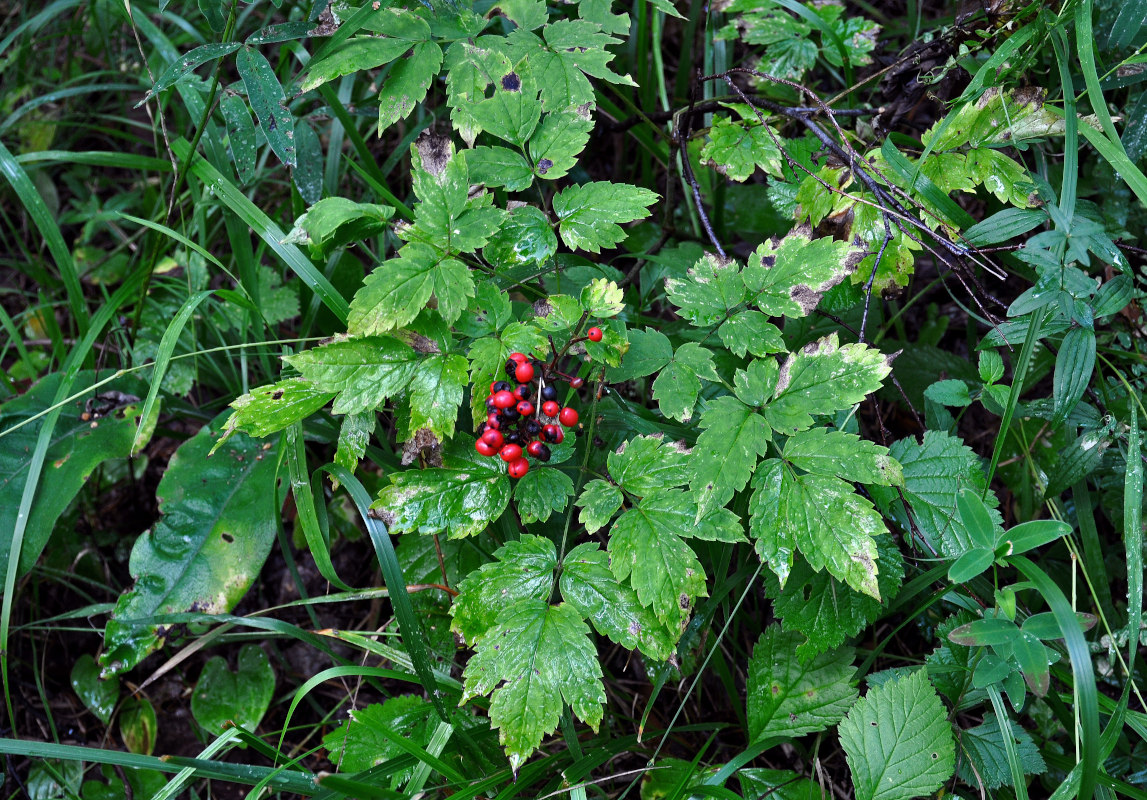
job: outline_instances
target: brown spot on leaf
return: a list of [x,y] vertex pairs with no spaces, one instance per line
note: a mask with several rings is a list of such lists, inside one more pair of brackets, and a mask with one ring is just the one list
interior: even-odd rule
[[401,462],[404,466],[408,466],[421,456],[427,466],[442,467],[441,443],[437,436],[427,428],[420,428],[411,439],[404,443]]
[[553,161],[547,158],[542,158],[537,163],[537,169],[538,173],[543,175],[547,173],[549,169],[553,167]]
[[813,290],[808,286],[799,284],[793,286],[790,290],[790,298],[800,306],[803,314],[808,315],[815,309],[821,298],[821,294]]
[[512,92],[521,92],[521,78],[514,72],[510,72],[503,76],[501,80],[501,85],[504,90]]
[[276,390],[272,393],[271,398],[273,400],[278,400],[282,398],[284,394],[283,390]]
[[426,130],[414,141],[421,159],[423,168],[432,175],[439,176],[451,158],[451,138]]

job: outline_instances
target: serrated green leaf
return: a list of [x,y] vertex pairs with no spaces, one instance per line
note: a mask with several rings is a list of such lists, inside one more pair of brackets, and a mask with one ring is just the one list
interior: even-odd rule
[[782,770],[759,768],[742,768],[736,772],[742,788],[742,796],[748,800],[824,800],[822,789],[816,782],[791,770]]
[[160,627],[147,622],[158,615],[196,611],[209,614],[225,614],[236,606],[258,574],[275,538],[279,511],[274,483],[279,462],[273,446],[237,433],[208,458],[223,423],[222,414],[181,445],[169,463],[157,490],[163,518],[135,541],[129,563],[134,584],[121,595],[105,628],[105,648],[99,659],[106,676],[130,670],[177,632],[172,625]]
[[526,599],[509,606],[499,615],[497,624],[479,640],[476,651],[464,670],[465,699],[480,695],[491,694],[490,721],[499,731],[499,736],[514,771],[536,750],[544,736],[557,728],[564,703],[569,705],[575,715],[595,730],[602,719],[605,695],[600,664],[586,625],[577,609],[567,602],[553,607],[542,600]]
[[855,253],[847,243],[828,238],[811,239],[798,233],[791,233],[775,244],[770,240],[760,245],[750,257],[742,275],[745,284],[757,307],[770,317],[785,316],[796,318],[807,316],[815,309],[824,292],[841,282],[855,271],[858,259],[849,257]]
[[[399,234],[410,242],[433,246],[449,253],[470,253],[482,248],[502,223],[505,212],[489,206],[490,196],[484,193],[471,197],[469,190],[469,175],[465,156],[453,152],[450,141],[430,137],[427,141],[419,140],[412,148],[414,167],[412,174],[413,187],[419,202],[416,206],[414,223],[407,229],[399,229]],[[427,156],[423,157],[420,147],[425,149]]]
[[805,640],[798,632],[786,633],[774,625],[765,629],[754,647],[747,671],[747,713],[749,737],[751,741],[776,737],[794,737],[824,730],[838,723],[859,695],[854,682],[853,648],[842,648],[818,654],[810,658],[793,657],[793,653]]
[[754,310],[747,310],[736,313],[719,326],[718,335],[727,348],[740,358],[749,354],[760,357],[787,351],[780,330],[770,322],[765,314]]
[[665,661],[673,654],[677,634],[658,621],[652,611],[642,606],[632,588],[619,583],[609,567],[609,557],[596,543],[588,542],[573,548],[563,561],[562,573],[559,584],[563,599],[576,607],[587,620],[603,635],[627,649],[638,649],[649,658]]
[[357,469],[360,461],[363,456],[376,422],[375,412],[371,411],[345,415],[340,425],[337,447],[333,462],[343,467],[353,474]]
[[627,492],[639,497],[648,495],[657,490],[680,486],[688,482],[691,474],[688,449],[681,443],[665,442],[661,435],[637,436],[626,442],[615,452],[611,452],[607,458],[608,473],[618,485]]
[[602,319],[613,317],[624,311],[625,307],[623,289],[619,288],[616,282],[605,278],[595,278],[583,288],[580,297],[580,304],[588,312],[591,317]]
[[451,110],[452,123],[470,146],[482,130],[469,113],[470,107],[484,98],[487,90],[493,83],[494,75],[505,75],[511,68],[510,59],[501,50],[505,40],[500,37],[481,37],[482,46],[465,39],[450,44],[445,54],[445,66],[447,97]]
[[577,163],[577,159],[587,144],[594,124],[592,118],[575,110],[548,113],[543,119],[529,142],[528,149],[534,172],[538,177],[548,180],[556,180],[566,176]]
[[630,28],[630,19],[627,13],[616,14],[612,12],[612,0],[583,0],[578,5],[578,12],[580,17],[587,21],[598,24],[605,33],[620,35],[628,35]]
[[709,140],[702,149],[701,158],[718,172],[735,181],[743,182],[753,174],[758,167],[778,178],[782,177],[782,155],[774,140],[776,135],[758,122],[735,122],[726,117],[718,117],[714,122],[709,132]]
[[453,437],[459,407],[463,398],[463,391],[468,382],[467,360],[459,354],[439,354],[429,356],[421,360],[414,371],[410,384],[410,416],[409,429],[412,433],[421,430],[427,430],[441,441]]
[[533,206],[521,206],[507,212],[503,224],[489,239],[483,250],[483,255],[489,263],[499,269],[508,270],[527,265],[539,265],[551,258],[557,252],[558,240],[544,212]]
[[792,435],[786,442],[783,451],[783,458],[806,472],[823,475],[832,475],[852,482],[890,486],[901,486],[904,481],[902,469],[898,463],[888,455],[888,449],[862,439],[858,436],[840,431],[831,431],[826,428],[815,428]]
[[775,390],[777,381],[779,377],[779,366],[775,359],[753,359],[745,370],[738,369],[734,375],[734,395],[743,403],[755,409],[764,406]]
[[747,291],[741,278],[739,265],[733,261],[722,262],[715,256],[706,253],[687,273],[684,278],[666,278],[665,285],[667,297],[678,309],[677,313],[695,326],[706,327],[716,325],[727,317],[733,309],[741,305],[747,297]]
[[826,569],[833,575],[856,590],[879,600],[877,552],[875,537],[885,532],[883,520],[868,500],[856,494],[850,485],[835,477],[815,475],[797,475],[781,460],[769,459],[759,467],[753,478],[754,492],[750,501],[750,532],[755,539],[757,552],[779,578],[783,588],[791,568],[793,551],[799,550],[814,570]]
[[[972,786],[981,786],[992,791],[1013,782],[1003,735],[1003,731],[995,714],[987,713],[982,724],[961,732],[958,742],[963,757],[959,762],[959,779]],[[1024,774],[1035,775],[1044,773],[1047,767],[1037,747],[1029,734],[1009,719],[1008,723]]]
[[[704,570],[695,554],[682,537],[719,538],[728,541],[740,537],[740,523],[724,508],[694,526],[695,508],[685,493],[678,490],[661,490],[651,495],[620,517],[613,527],[608,545],[611,567],[618,580],[629,579],[642,605],[650,607],[671,630],[678,631],[687,618],[695,598],[707,594]],[[702,527],[708,527],[708,535],[699,536]]]
[[561,294],[553,294],[534,305],[534,323],[544,330],[549,332],[568,331],[578,324],[583,314],[583,310],[579,301],[575,298]]
[[1004,366],[1003,359],[996,350],[984,350],[980,352],[978,359],[978,372],[982,381],[989,384],[998,382],[1004,376]]
[[390,485],[382,490],[371,508],[380,510],[383,521],[395,532],[446,533],[452,538],[475,535],[500,516],[507,506],[512,490],[502,462],[480,456],[473,449],[472,441],[460,436],[445,457],[442,467],[391,472],[389,476]]
[[747,484],[759,457],[766,454],[771,431],[764,417],[756,413],[735,398],[726,396],[715,399],[702,414],[700,425],[705,429],[698,439],[691,457],[694,470],[690,488],[697,500],[699,518],[712,509],[722,507]]
[[466,643],[471,645],[494,625],[499,613],[507,607],[523,599],[547,600],[551,592],[554,572],[558,565],[556,549],[550,540],[540,536],[524,535],[520,540],[508,542],[494,553],[495,561],[484,564],[478,569],[469,573],[457,587],[459,593],[449,609],[452,617],[451,629],[461,635]]
[[961,408],[971,405],[974,401],[970,394],[968,386],[964,381],[957,379],[945,379],[932,384],[923,392],[926,398],[947,407]]
[[285,93],[271,65],[260,52],[252,48],[244,47],[237,52],[236,67],[245,87],[249,101],[271,149],[283,164],[292,167],[296,165],[296,150],[294,142],[294,117],[287,105]]
[[781,367],[774,399],[765,410],[765,417],[774,429],[790,434],[811,427],[814,415],[825,415],[849,408],[880,388],[883,380],[891,371],[890,360],[880,352],[861,343],[840,344],[835,332],[789,355]]
[[410,42],[406,40],[373,36],[354,37],[345,42],[337,49],[318,61],[312,61],[307,67],[304,78],[299,87],[301,92],[308,92],[334,79],[363,70],[374,69],[397,59],[410,49]]
[[630,185],[598,181],[570,187],[555,195],[552,202],[553,210],[559,221],[559,232],[564,242],[572,249],[581,249],[598,254],[602,247],[612,247],[626,236],[618,223],[626,223],[649,216],[648,206],[657,201],[659,195],[649,190]]
[[643,330],[634,328],[628,331],[629,349],[624,356],[620,367],[607,370],[607,378],[613,382],[619,382],[649,375],[663,368],[673,358],[673,348],[669,338],[659,331],[648,328]]
[[578,520],[585,526],[587,533],[592,534],[606,526],[622,505],[623,497],[619,488],[601,479],[596,479],[587,483],[576,503],[581,509]]
[[906,800],[935,792],[953,774],[955,767],[955,745],[944,707],[923,670],[907,675],[870,690],[852,709],[839,727],[840,738],[853,779],[857,800]]
[[338,393],[332,408],[334,413],[343,414],[373,410],[387,399],[404,392],[414,372],[419,357],[410,346],[390,337],[372,336],[361,338],[338,340],[283,359],[301,372],[303,378],[320,391]]
[[514,497],[523,522],[528,524],[532,522],[549,520],[551,513],[564,511],[570,497],[574,494],[573,482],[565,473],[557,469],[534,464],[525,476],[517,480],[514,490]]
[[423,101],[433,78],[438,74],[443,58],[443,53],[437,42],[421,41],[414,45],[413,52],[407,57],[395,62],[379,90],[380,105],[378,131],[380,137],[386,128],[408,116],[417,104]]
[[[920,445],[911,438],[899,440],[890,447],[890,455],[901,465],[904,476],[903,497],[911,509],[911,522],[898,492],[874,486],[870,490],[873,498],[882,510],[897,521],[903,530],[919,530],[931,545],[949,558],[956,558],[973,546],[973,541],[956,513],[956,496],[963,487],[983,496],[986,482],[979,457],[957,438],[940,431],[927,431]],[[998,512],[992,510],[995,525],[1002,524]],[[995,497],[989,493],[986,498],[990,501]]]
[[542,108],[538,95],[537,85],[530,73],[519,68],[508,70],[501,74],[492,75],[494,90],[493,95],[469,107],[469,115],[483,130],[521,149],[534,133],[540,119]]
[[653,396],[658,402],[659,408],[665,416],[684,422],[690,418],[701,388],[700,377],[713,382],[720,379],[713,365],[711,351],[694,342],[687,342],[679,347],[670,362],[663,368],[653,384]]
[[814,571],[803,558],[797,557],[783,589],[779,579],[770,573],[766,575],[765,593],[773,602],[774,613],[781,618],[783,630],[800,631],[808,640],[796,648],[798,658],[807,658],[838,646],[876,620],[883,609],[899,592],[904,575],[903,559],[891,536],[886,534],[877,537],[880,570],[877,580],[883,603],[844,584],[825,571]]
[[545,24],[548,19],[548,10],[546,4],[543,0],[501,0],[499,7],[504,14],[519,27],[528,30],[533,30]]
[[324,406],[336,395],[334,391],[322,391],[303,378],[290,378],[274,384],[257,388],[233,401],[230,405],[234,410],[226,422],[225,437],[238,429],[256,438],[265,437],[309,416]]
[[508,148],[498,146],[492,147],[481,146],[466,151],[466,159],[471,181],[493,187],[504,187],[509,191],[516,192],[523,191],[532,185],[534,176],[532,167],[521,154]]
[[370,335],[384,333],[409,324],[422,311],[433,292],[437,266],[448,257],[436,248],[417,242],[410,242],[399,251],[398,257],[386,260],[368,275],[352,300],[348,320],[348,332],[354,335]]

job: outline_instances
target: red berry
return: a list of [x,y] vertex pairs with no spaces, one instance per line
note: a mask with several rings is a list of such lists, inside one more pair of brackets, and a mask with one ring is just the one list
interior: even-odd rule
[[495,455],[497,449],[490,445],[483,439],[476,440],[475,448],[478,453],[487,457]]
[[533,365],[527,362],[523,362],[518,364],[515,371],[515,377],[518,382],[522,383],[526,383],[533,380],[535,372]]
[[513,444],[505,444],[499,451],[499,457],[504,461],[508,463],[513,462],[521,457],[522,453],[522,449],[519,445]]
[[532,394],[532,386],[528,383],[524,383],[518,385],[513,391],[516,397],[523,400],[529,399]]
[[528,361],[528,357],[526,355],[519,352],[514,352],[509,355],[509,360],[519,363],[524,363]]
[[497,413],[498,412],[490,412],[486,419],[486,423],[487,427],[494,429],[500,428],[501,422]]
[[560,410],[560,405],[555,401],[551,400],[543,403],[542,408],[542,413],[549,417],[556,417]]
[[542,441],[534,441],[529,444],[527,448],[527,453],[531,456],[540,461],[545,462],[551,458],[551,451]]
[[587,338],[593,342],[600,342],[603,337],[603,333],[601,329],[597,327],[591,327],[587,332]]
[[521,414],[524,418],[530,416],[534,411],[534,405],[528,401],[524,400],[517,404],[516,408],[519,414]]
[[570,386],[574,389],[580,389],[584,384],[584,379],[580,377],[573,377],[569,382]]
[[511,391],[498,391],[493,397],[493,403],[496,408],[505,409],[512,407],[516,403],[516,399]]
[[529,471],[529,462],[524,458],[519,458],[510,464],[508,470],[510,477],[517,479],[522,477]]
[[579,417],[578,413],[574,408],[566,407],[562,408],[558,416],[559,422],[566,427],[571,428],[577,425]]
[[498,449],[503,445],[504,441],[503,434],[497,430],[488,430],[481,436],[481,440],[487,443],[493,448]]
[[543,427],[542,436],[545,441],[557,444],[562,442],[564,438],[564,434],[561,428],[558,425],[550,424]]

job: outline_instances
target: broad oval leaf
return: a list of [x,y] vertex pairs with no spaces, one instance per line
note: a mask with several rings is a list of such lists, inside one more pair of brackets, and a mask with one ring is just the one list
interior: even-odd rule
[[1071,533],[1071,526],[1064,522],[1056,520],[1032,520],[1016,526],[1007,531],[1006,538],[1011,546],[1008,555],[1017,555],[1045,545]]
[[207,456],[224,423],[221,414],[176,450],[157,490],[162,518],[151,530],[138,537],[131,554],[130,569],[135,582],[119,599],[105,629],[105,649],[99,660],[106,676],[128,671],[164,643],[174,628],[149,622],[156,615],[190,612],[216,614],[229,612],[246,592],[260,570],[275,538],[277,514],[275,483],[279,460],[274,445],[236,433],[211,457]]
[[948,635],[949,640],[957,644],[971,647],[976,646],[1008,645],[1018,638],[1020,630],[1012,621],[1004,618],[982,618],[960,626],[951,631]]
[[248,644],[239,651],[237,672],[231,672],[223,656],[214,656],[205,664],[192,694],[191,711],[197,722],[213,735],[217,735],[228,720],[252,732],[257,727],[269,707],[275,687],[275,673],[265,652],[258,645]]
[[958,558],[949,568],[948,577],[949,581],[956,584],[963,583],[981,574],[990,567],[995,559],[995,552],[990,549],[977,547],[968,551]]

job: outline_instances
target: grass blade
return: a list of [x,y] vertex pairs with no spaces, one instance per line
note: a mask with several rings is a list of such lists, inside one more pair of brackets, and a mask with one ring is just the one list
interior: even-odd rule
[[1128,669],[1129,673],[1128,680],[1132,680],[1134,675],[1134,663],[1141,636],[1143,593],[1143,560],[1142,556],[1143,536],[1142,530],[1143,464],[1141,456],[1140,432],[1136,399],[1132,397],[1130,405],[1131,418],[1126,461],[1124,508],[1124,534],[1127,560],[1129,617],[1128,622],[1129,644]]
[[29,177],[5,146],[0,142],[0,172],[6,177],[42,236],[55,262],[66,291],[68,304],[80,335],[87,334],[90,322],[90,317],[84,298],[77,271],[72,256],[52,215]]
[[190,143],[181,138],[170,143],[172,150],[180,161],[191,159],[189,171],[213,190],[218,197],[248,225],[321,300],[336,317],[345,325],[349,311],[349,304],[338,292],[330,282],[296,246],[282,243],[286,235],[266,214],[252,203],[236,186],[205,159],[197,153],[192,157]]

